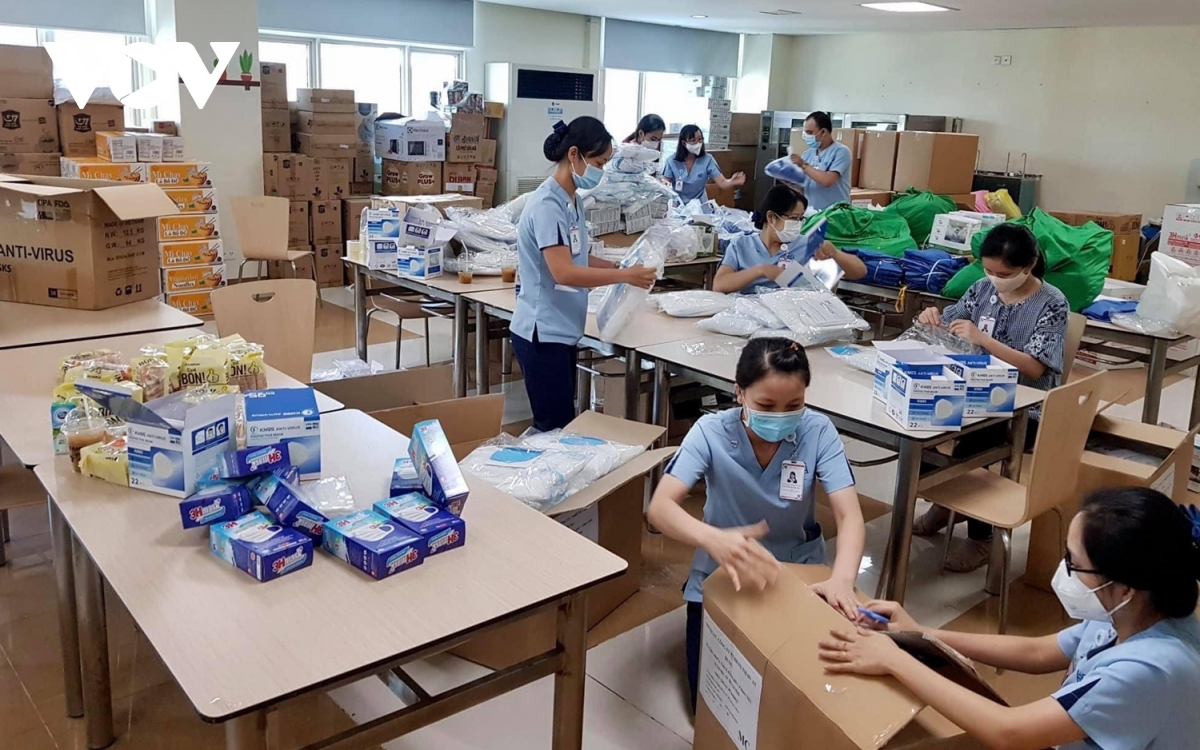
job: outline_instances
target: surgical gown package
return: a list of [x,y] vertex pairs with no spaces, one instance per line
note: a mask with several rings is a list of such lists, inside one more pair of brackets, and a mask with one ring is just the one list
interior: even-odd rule
[[790,155],[775,160],[767,164],[764,168],[764,173],[769,177],[798,185],[805,185],[807,178],[803,169],[792,161]]
[[707,331],[746,338],[760,331],[781,330],[787,327],[778,316],[762,304],[757,297],[746,295],[733,295],[734,303],[730,308],[708,319],[700,321],[697,325]]
[[[650,291],[622,283],[608,287],[596,310],[596,320],[601,339],[606,342],[611,342],[620,334],[648,299]],[[668,248],[675,230],[669,227],[660,228],[656,225],[645,232],[641,238],[629,249],[620,264],[623,269],[640,264],[649,268],[655,268],[661,278]]]
[[464,472],[486,481],[530,506],[545,512],[644,452],[643,446],[625,444],[554,430],[549,432],[515,437],[502,434],[471,452],[460,464]]
[[709,317],[732,307],[735,301],[730,295],[707,290],[688,290],[655,295],[650,298],[653,305],[668,316],[686,318]]
[[859,332],[869,330],[869,324],[845,305],[837,296],[825,290],[816,291],[787,289],[767,292],[759,295],[759,301],[785,323],[802,345],[811,346],[840,341],[853,341]]
[[1114,314],[1111,321],[1118,326],[1147,333],[1168,333],[1172,331],[1200,338],[1200,268],[1195,268],[1176,258],[1155,252],[1151,257],[1151,267],[1145,291],[1138,302],[1136,314]]
[[[480,275],[500,275],[503,268],[517,268],[517,226],[511,219],[510,213],[503,207],[485,210],[451,206],[446,212],[448,223],[457,230],[455,237],[466,249],[472,251],[473,272]],[[459,270],[459,258],[445,258],[445,267],[455,273]]]

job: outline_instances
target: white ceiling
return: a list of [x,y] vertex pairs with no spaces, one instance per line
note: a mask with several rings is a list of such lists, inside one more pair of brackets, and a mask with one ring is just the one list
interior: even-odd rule
[[[859,3],[873,0],[679,0],[651,2],[637,0],[487,0],[504,4],[653,23],[746,33],[814,34],[877,31],[932,31],[1103,26],[1176,25],[1200,24],[1200,0],[928,0],[933,3],[960,9],[955,12],[907,14],[882,12],[860,7]],[[761,13],[779,9],[798,11],[800,15],[774,16]],[[693,14],[707,14],[707,19],[692,19]]]

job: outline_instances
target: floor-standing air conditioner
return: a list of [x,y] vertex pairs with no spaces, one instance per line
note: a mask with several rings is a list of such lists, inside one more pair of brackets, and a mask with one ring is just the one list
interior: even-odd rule
[[488,63],[485,68],[485,99],[505,104],[506,111],[499,130],[497,204],[536,189],[550,173],[552,167],[543,154],[544,139],[552,132],[553,125],[560,120],[568,123],[576,117],[587,115],[598,117],[600,88],[598,72],[594,70],[537,67],[511,63]]

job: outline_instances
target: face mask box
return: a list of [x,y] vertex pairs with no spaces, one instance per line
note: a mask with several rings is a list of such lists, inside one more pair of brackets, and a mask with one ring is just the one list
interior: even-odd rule
[[369,510],[365,510],[334,520],[324,526],[323,549],[376,579],[382,579],[424,563],[423,549],[426,545],[422,537],[401,524]]
[[252,576],[260,582],[267,582],[312,565],[313,559],[313,540],[299,532],[279,526],[262,513],[254,512],[235,520],[210,526],[210,549],[213,554]]
[[304,534],[318,541],[322,539],[323,529],[330,520],[304,496],[296,484],[287,480],[278,474],[273,473],[264,477],[254,488],[254,494],[281,525]]
[[321,471],[320,417],[313,388],[296,388],[292,389],[269,389],[247,392],[244,397],[247,447],[281,444],[286,446],[286,459],[299,470],[302,479],[319,478]]
[[413,428],[409,449],[409,454],[421,480],[424,494],[438,506],[457,516],[461,516],[469,491],[464,477],[459,467],[441,424],[436,419],[417,423]]
[[242,479],[289,466],[287,455],[287,446],[282,444],[273,444],[226,452],[218,458],[219,473],[222,479]]
[[901,360],[894,365],[890,379],[890,387],[886,410],[888,415],[908,430],[961,430],[966,398],[966,382],[951,369],[943,365],[937,374],[930,373],[927,361],[908,366]]
[[405,246],[400,246],[397,252],[397,263],[396,270],[400,275],[417,279],[430,279],[439,277],[443,275],[442,260],[442,248],[425,248]]
[[929,357],[937,356],[921,343],[910,341],[875,341],[873,344],[877,353],[874,377],[873,392],[874,398],[882,402],[887,403],[890,383],[890,374],[900,352],[917,352]]
[[413,492],[418,492],[422,490],[422,484],[411,458],[401,457],[395,460],[390,487],[389,497],[393,498]]
[[1019,373],[1017,369],[990,355],[956,355],[946,355],[951,363],[946,365],[966,382],[966,396],[964,417],[1011,417],[1014,411]]
[[426,545],[423,556],[427,557],[463,546],[466,540],[466,532],[464,520],[439,508],[418,492],[377,502],[374,506],[376,513],[392,519],[423,538]]
[[244,485],[222,483],[206,487],[180,503],[180,510],[182,525],[185,529],[211,525],[215,523],[232,521],[250,512],[252,508],[251,493]]

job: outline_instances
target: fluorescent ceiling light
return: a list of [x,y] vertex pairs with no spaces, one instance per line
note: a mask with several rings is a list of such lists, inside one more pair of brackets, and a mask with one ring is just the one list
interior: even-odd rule
[[940,12],[956,10],[956,9],[923,2],[883,2],[879,3],[864,3],[861,7],[882,11],[892,12],[907,13]]
[[697,19],[704,19],[708,18],[708,16],[703,14],[696,14],[691,16],[692,18]]

